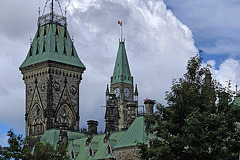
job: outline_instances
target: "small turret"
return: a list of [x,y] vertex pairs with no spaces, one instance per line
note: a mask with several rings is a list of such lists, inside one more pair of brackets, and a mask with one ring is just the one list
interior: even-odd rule
[[117,105],[117,100],[115,96],[115,94],[110,94],[108,99],[107,102],[106,106],[105,121],[105,133],[109,132],[109,133],[114,131],[118,131],[119,117],[120,119]]
[[138,102],[138,89],[136,84],[135,86],[134,99],[135,102]]
[[106,96],[109,96],[110,92],[109,91],[109,86],[107,84],[106,92]]
[[108,99],[110,94],[109,90],[109,86],[107,84],[106,93],[106,103]]

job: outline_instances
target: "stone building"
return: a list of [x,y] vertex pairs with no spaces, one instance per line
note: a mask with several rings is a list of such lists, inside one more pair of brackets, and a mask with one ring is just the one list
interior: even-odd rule
[[[120,40],[113,74],[111,78],[110,91],[108,85],[106,91],[105,133],[99,134],[97,133],[98,122],[91,120],[87,121],[88,127],[88,131],[84,130],[79,131],[79,99],[79,87],[85,67],[79,58],[70,35],[68,33],[66,17],[61,14],[56,14],[53,9],[53,5],[54,1],[52,0],[50,4],[51,8],[50,13],[44,14],[38,18],[38,28],[27,55],[20,68],[26,88],[25,124],[26,136],[30,136],[43,142],[48,142],[55,146],[63,144],[67,144],[70,157],[77,160],[98,159],[139,160],[138,153],[137,143],[147,143],[147,135],[145,131],[144,117],[138,115],[138,93],[137,84],[134,89],[133,78],[131,74],[124,41]],[[145,101],[148,112],[152,112],[153,105],[152,101]]]
[[85,67],[79,58],[73,43],[67,29],[66,17],[51,12],[38,18],[38,28],[35,36],[33,40],[26,58],[20,67],[20,69],[23,75],[23,79],[26,86],[26,112],[25,116],[26,124],[26,136],[41,136],[47,129],[58,128],[60,123],[66,122],[70,130],[75,131],[79,131],[79,87]]

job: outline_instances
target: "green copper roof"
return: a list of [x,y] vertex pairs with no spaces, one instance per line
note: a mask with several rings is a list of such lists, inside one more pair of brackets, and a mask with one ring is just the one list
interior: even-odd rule
[[[93,136],[89,144],[90,145],[86,145],[86,142],[88,138],[85,134],[78,132],[67,131],[68,137],[68,155],[70,152],[72,148],[76,154],[76,160],[88,160],[92,159],[97,160],[108,159],[113,158],[115,154],[114,151],[115,148],[127,147],[136,146],[137,143],[147,143],[147,135],[145,131],[145,128],[144,117],[137,117],[127,131],[125,130],[111,133],[109,138],[106,143],[104,140],[106,134],[102,134],[94,135]],[[60,132],[58,129],[50,129],[52,130],[47,130],[43,135],[40,140],[42,143],[48,142],[54,146],[55,147],[56,147],[59,140],[59,136]],[[88,149],[90,146],[93,151],[93,156],[89,156],[89,152]],[[109,155],[107,152],[107,147],[109,144],[112,151]]]
[[[59,140],[59,136],[60,132],[58,129],[49,129],[51,130],[47,130],[40,139],[41,142],[49,142],[51,145],[56,146]],[[85,137],[86,137],[86,135],[82,133],[79,132],[67,131],[69,141],[70,140],[79,139]]]
[[66,27],[56,24],[50,23],[42,26],[38,27],[38,30],[33,40],[26,58],[20,67],[20,69],[31,65],[46,61],[53,61],[62,63],[78,67],[85,69],[85,67],[79,58],[70,36],[68,32]]
[[[121,82],[128,83],[132,84],[132,79],[128,62],[125,46],[124,42],[119,42],[119,46],[116,60],[113,74],[112,83],[113,84]],[[122,77],[122,82],[121,79],[121,75]]]
[[233,101],[233,104],[237,106],[240,106],[240,97],[236,97]]
[[[99,142],[98,146],[97,151],[93,157],[93,159],[105,159],[114,157],[114,152],[110,153],[112,154],[107,154],[107,148],[106,150],[107,144],[108,143],[104,143],[103,138],[104,140],[105,134],[103,134],[104,136],[99,137],[98,143]],[[108,142],[112,149],[115,146],[117,141],[119,141],[120,138],[124,135],[125,131],[118,131],[120,132],[115,132],[111,133],[110,137]],[[93,141],[92,140],[91,144],[94,144],[94,138]]]
[[145,133],[145,128],[144,117],[139,117],[137,118],[136,118],[129,128],[119,141],[114,148],[119,148],[123,147],[134,146],[138,143],[143,143],[147,144],[147,137],[148,139],[146,132]]

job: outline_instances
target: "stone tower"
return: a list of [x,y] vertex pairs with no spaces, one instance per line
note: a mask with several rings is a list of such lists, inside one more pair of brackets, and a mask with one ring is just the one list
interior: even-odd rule
[[55,128],[59,128],[63,123],[67,125],[67,130],[78,131],[79,129],[79,87],[85,67],[79,58],[71,38],[67,29],[66,17],[61,14],[56,14],[53,10],[53,0],[52,0],[50,13],[44,14],[38,18],[38,28],[35,36],[33,40],[26,58],[19,68],[21,71],[26,88],[26,99],[25,118],[26,136],[40,137],[47,129]]
[[[106,96],[107,96],[112,93],[114,93],[116,97],[117,101],[117,104],[120,118],[119,121],[119,130],[123,130],[128,128],[129,126],[129,122],[132,122],[132,119],[135,119],[137,115],[138,111],[138,96],[137,85],[134,92],[134,88],[133,83],[133,78],[130,71],[128,60],[125,47],[125,42],[121,40],[119,42],[119,46],[116,59],[113,75],[111,78],[110,92],[109,92],[107,87]],[[126,105],[130,102],[136,104],[133,106],[133,104],[132,104],[128,106]],[[130,121],[128,116],[131,112],[131,119]],[[127,111],[130,109],[132,111]]]
[[109,133],[111,132],[118,131],[119,129],[119,113],[117,100],[115,94],[109,94],[107,100],[106,104],[105,121],[105,133]]

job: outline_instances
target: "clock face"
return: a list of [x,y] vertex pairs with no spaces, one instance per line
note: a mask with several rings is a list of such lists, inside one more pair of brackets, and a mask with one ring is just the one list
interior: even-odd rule
[[117,98],[118,96],[119,98],[120,93],[120,89],[119,88],[115,88],[114,92]]
[[130,95],[130,90],[128,88],[124,88],[124,95],[125,97],[129,97]]

